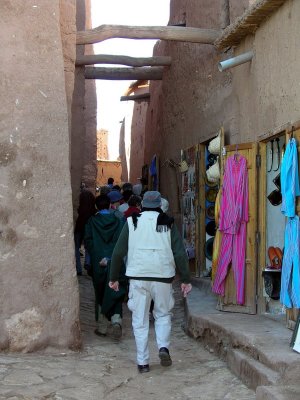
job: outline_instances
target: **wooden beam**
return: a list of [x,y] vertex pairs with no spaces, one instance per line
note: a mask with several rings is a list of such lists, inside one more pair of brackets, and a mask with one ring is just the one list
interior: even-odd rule
[[150,97],[150,93],[146,93],[142,94],[134,95],[125,96],[121,96],[120,101],[137,100],[142,100],[149,99]]
[[150,67],[128,68],[116,68],[94,67],[85,67],[85,79],[94,79],[117,80],[161,80],[162,78],[164,67]]
[[112,64],[125,65],[134,67],[151,66],[171,66],[171,57],[165,56],[160,56],[145,58],[138,58],[121,55],[115,55],[100,54],[96,55],[86,55],[78,56],[76,60],[76,66],[99,64]]
[[78,45],[97,43],[108,39],[115,38],[144,39],[158,39],[174,41],[179,41],[209,44],[213,44],[221,34],[221,31],[213,29],[206,29],[187,27],[165,26],[136,26],[114,25],[101,25],[100,27],[85,31],[78,31],[76,41]]

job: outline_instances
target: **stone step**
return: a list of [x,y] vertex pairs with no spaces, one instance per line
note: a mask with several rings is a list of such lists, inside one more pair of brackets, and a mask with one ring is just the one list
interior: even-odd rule
[[227,363],[232,372],[236,375],[242,380],[244,384],[253,389],[255,389],[259,386],[265,385],[265,386],[278,384],[280,380],[280,376],[279,373],[269,368],[253,358],[249,355],[240,350],[232,348],[228,350],[226,358]]
[[256,390],[256,400],[299,400],[300,398],[300,386],[259,386]]

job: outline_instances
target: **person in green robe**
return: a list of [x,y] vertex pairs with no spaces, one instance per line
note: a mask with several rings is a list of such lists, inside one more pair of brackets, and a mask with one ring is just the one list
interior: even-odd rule
[[108,286],[108,281],[111,256],[122,229],[125,221],[114,210],[110,209],[110,198],[106,195],[99,195],[95,201],[97,211],[95,215],[90,217],[85,227],[85,237],[84,235],[85,244],[91,257],[91,273],[95,294],[95,317],[99,327],[94,332],[100,336],[105,336],[109,331],[108,329],[111,324],[111,331],[114,338],[119,339],[122,334],[122,304],[127,291],[127,280],[125,276],[125,265],[123,265],[122,278],[122,283],[120,292],[116,292]]

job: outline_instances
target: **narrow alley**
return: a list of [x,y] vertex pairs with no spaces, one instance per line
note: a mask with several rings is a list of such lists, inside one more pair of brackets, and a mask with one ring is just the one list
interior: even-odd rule
[[125,315],[123,329],[123,338],[119,343],[108,337],[102,338],[95,335],[93,288],[91,278],[85,274],[79,278],[81,298],[81,322],[84,345],[82,352],[61,352],[55,350],[44,353],[22,354],[1,354],[0,359],[0,399],[21,400],[94,400],[105,399],[109,400],[128,399],[175,399],[186,400],[191,399],[208,400],[251,400],[256,398],[254,392],[243,385],[227,368],[225,363],[205,349],[201,344],[186,335],[183,329],[184,313],[183,303],[179,290],[179,285],[174,285],[176,296],[176,304],[174,309],[173,330],[171,352],[174,364],[169,368],[160,367],[154,339],[153,323],[151,323],[150,348],[151,356],[150,372],[145,374],[139,374],[136,368],[135,357],[135,345],[132,333],[130,313],[124,304]]

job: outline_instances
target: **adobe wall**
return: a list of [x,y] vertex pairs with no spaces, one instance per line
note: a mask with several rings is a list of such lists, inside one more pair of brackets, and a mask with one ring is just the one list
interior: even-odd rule
[[[129,182],[132,182],[134,184],[139,183],[138,178],[142,177],[142,168],[144,164],[145,134],[146,115],[148,106],[148,101],[134,101],[134,105],[132,117],[131,132],[131,138],[130,161],[130,173]],[[138,88],[134,93],[135,95],[147,93],[149,89],[147,88]]]
[[[46,0],[42,2],[17,0],[4,0],[0,6],[0,29],[2,41],[2,62],[0,66],[2,100],[0,104],[0,194],[1,198],[0,215],[0,251],[1,267],[0,290],[0,350],[31,351],[49,346],[77,348],[80,344],[79,318],[79,298],[76,271],[74,264],[72,199],[69,160],[68,108],[60,26],[60,0]],[[74,2],[69,1],[68,20],[75,26]],[[70,99],[72,83],[68,95]]]
[[[233,94],[231,74],[223,74],[218,71],[217,65],[223,55],[211,45],[177,42],[171,42],[159,41],[155,48],[154,55],[169,55],[172,59],[172,65],[165,71],[162,82],[150,82],[150,92],[151,98],[147,113],[146,130],[145,161],[149,163],[155,153],[160,155],[160,187],[162,194],[170,200],[171,211],[178,216],[180,212],[177,201],[179,181],[176,170],[164,164],[166,159],[171,159],[178,163],[180,159],[180,150],[208,140],[215,135],[221,125],[225,125],[226,129],[237,131],[238,121],[232,117],[232,110],[237,109],[236,98]],[[221,2],[217,0],[192,0],[188,2],[181,0],[171,0],[170,24],[185,22],[187,27],[212,28],[220,29],[222,23],[221,18]],[[250,1],[231,0],[230,5],[231,18],[242,13]]]
[[[97,107],[96,84],[96,80],[85,80],[85,94],[84,98],[85,108],[85,117],[83,122],[85,125],[85,140],[83,164],[82,180],[91,191],[95,193],[96,180],[97,176]],[[85,24],[87,30],[92,27],[91,14],[91,0],[85,0],[85,8],[86,20]],[[92,45],[85,45],[85,54],[94,54],[93,47]]]
[[97,163],[97,186],[101,187],[107,185],[107,181],[110,177],[114,178],[114,184],[119,186],[122,182],[121,178],[122,174],[122,168],[121,163],[122,162],[118,161],[98,160]]
[[299,51],[300,33],[297,25],[300,15],[300,2],[296,0],[286,2],[259,27],[254,37],[249,37],[236,48],[235,55],[254,49],[255,56],[251,63],[232,69],[233,83],[233,93],[237,106],[236,117],[236,136],[229,138],[233,142],[246,142],[258,139],[258,136],[283,125],[300,119],[300,93],[299,88],[300,66],[300,56]]

